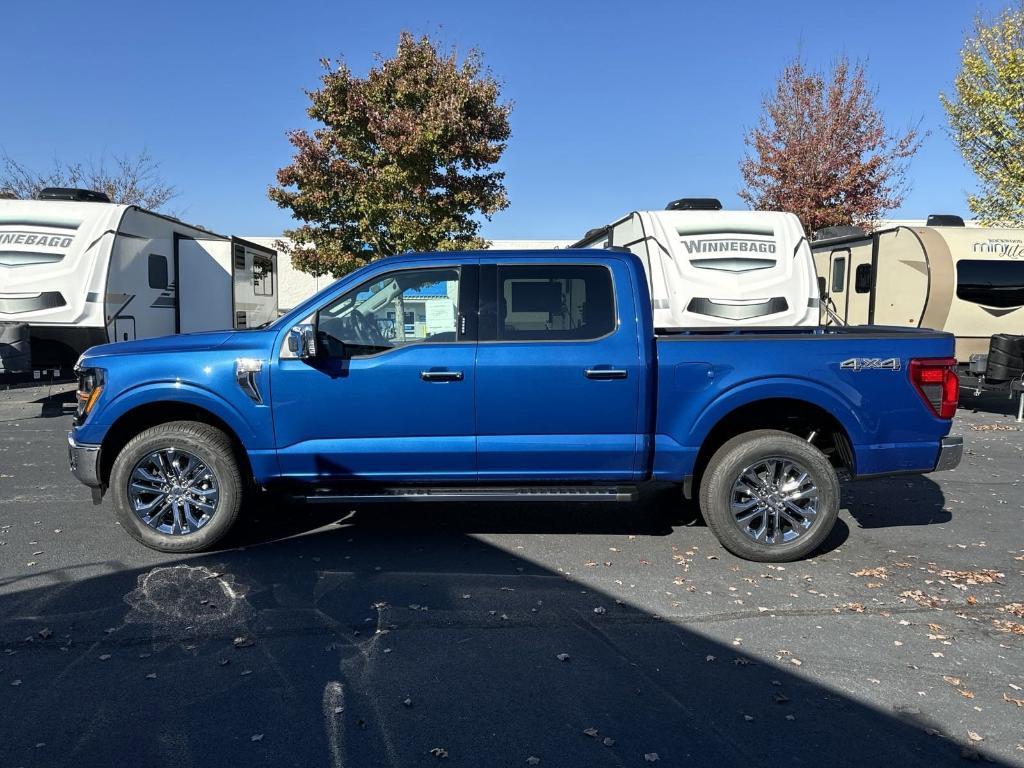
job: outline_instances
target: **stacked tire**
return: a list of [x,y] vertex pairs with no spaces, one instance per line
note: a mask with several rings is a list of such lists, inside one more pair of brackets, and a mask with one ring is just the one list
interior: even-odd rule
[[22,373],[31,370],[31,355],[29,326],[25,323],[0,323],[0,374],[12,373]]
[[986,369],[985,378],[990,381],[1007,381],[1021,378],[1024,374],[1024,336],[1019,336],[1007,334],[996,334],[991,337]]

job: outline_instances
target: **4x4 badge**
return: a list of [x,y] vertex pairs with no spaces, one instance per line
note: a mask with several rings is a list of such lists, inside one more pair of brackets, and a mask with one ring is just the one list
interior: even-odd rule
[[840,368],[844,370],[851,370],[855,371],[866,370],[876,370],[899,371],[901,368],[901,362],[899,358],[852,358],[845,360],[840,363]]

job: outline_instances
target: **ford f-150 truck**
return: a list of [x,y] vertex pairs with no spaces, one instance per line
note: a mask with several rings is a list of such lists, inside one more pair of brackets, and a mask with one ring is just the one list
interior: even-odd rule
[[172,553],[212,548],[244,512],[249,494],[278,490],[317,501],[632,501],[642,483],[671,483],[698,500],[703,516],[724,547],[739,556],[764,562],[796,559],[814,551],[832,530],[840,505],[840,474],[854,478],[952,468],[961,459],[962,439],[948,436],[958,397],[952,335],[915,329],[859,328],[655,329],[642,263],[631,253],[602,250],[413,253],[384,259],[353,272],[265,328],[192,334],[91,347],[79,360],[79,408],[68,440],[72,472],[100,498],[108,490],[122,528],[145,545]]

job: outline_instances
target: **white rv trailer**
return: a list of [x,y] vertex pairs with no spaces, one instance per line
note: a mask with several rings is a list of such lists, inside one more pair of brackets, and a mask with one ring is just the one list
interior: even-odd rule
[[43,200],[0,200],[0,322],[29,324],[33,367],[70,367],[83,350],[96,344],[199,331],[253,327],[277,318],[277,256],[275,250],[232,237],[226,237],[132,205],[47,199]]
[[655,328],[818,325],[819,319],[819,299],[813,261],[803,229],[796,215],[779,212],[745,211],[722,211],[719,201],[705,197],[675,200],[663,211],[634,211],[608,225],[589,231],[573,248],[625,248],[639,256],[645,267],[651,293]]

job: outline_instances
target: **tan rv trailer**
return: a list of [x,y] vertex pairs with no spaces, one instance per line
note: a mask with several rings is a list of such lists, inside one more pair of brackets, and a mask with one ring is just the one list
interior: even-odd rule
[[854,234],[813,241],[812,248],[822,301],[822,324],[870,324],[921,327],[947,331],[956,336],[956,357],[960,363],[968,363],[972,355],[988,353],[993,334],[1024,335],[1024,229],[1012,229],[951,226],[898,226],[867,234]]

